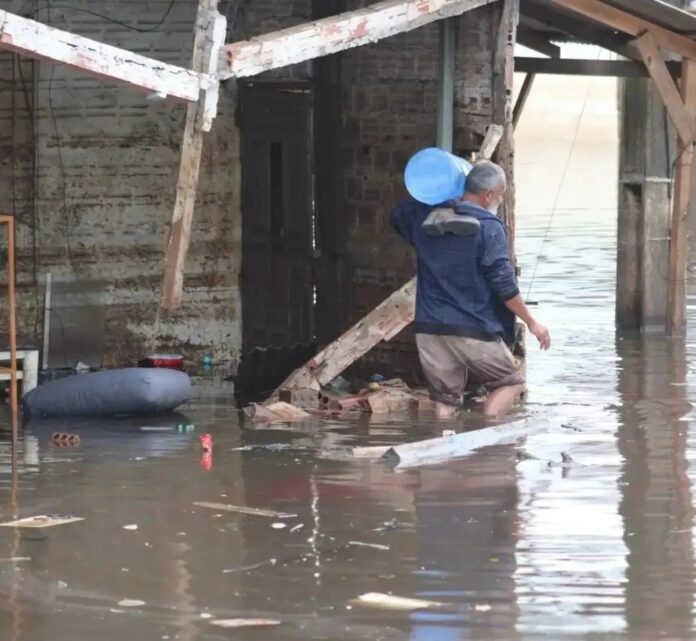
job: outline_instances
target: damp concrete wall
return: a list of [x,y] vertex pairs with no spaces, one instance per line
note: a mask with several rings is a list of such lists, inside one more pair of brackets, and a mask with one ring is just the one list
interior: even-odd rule
[[[21,344],[40,345],[43,319],[43,281],[49,272],[55,284],[51,320],[60,331],[51,331],[52,366],[78,357],[85,333],[103,353],[88,356],[107,365],[127,364],[150,349],[175,350],[193,358],[211,351],[216,359],[235,360],[241,336],[238,276],[241,253],[240,239],[238,135],[234,120],[234,85],[226,85],[221,94],[220,112],[212,132],[206,137],[190,252],[186,266],[184,307],[156,321],[165,245],[174,198],[185,107],[168,101],[152,102],[145,95],[62,67],[31,61],[3,51],[0,57],[0,211],[17,215],[19,331]],[[67,0],[49,11],[47,3],[0,1],[0,7],[91,38],[177,65],[189,66],[196,2],[176,2],[162,26],[156,27],[170,5],[169,0],[131,1]],[[102,314],[81,315],[80,308],[99,308]],[[129,25],[119,26],[94,12]]]

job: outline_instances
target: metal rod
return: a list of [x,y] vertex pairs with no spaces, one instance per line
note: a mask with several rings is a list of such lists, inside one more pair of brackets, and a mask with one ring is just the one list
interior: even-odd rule
[[17,361],[16,324],[15,291],[15,228],[13,216],[6,219],[7,228],[8,258],[7,272],[8,276],[8,302],[10,345],[11,414],[12,416],[12,442],[14,447],[17,443],[18,417]]
[[48,369],[49,359],[50,324],[50,319],[52,300],[52,274],[47,272],[45,284],[44,309],[43,341],[42,358],[42,365],[44,370]]
[[454,85],[455,57],[455,21],[451,18],[440,21],[439,86],[438,101],[437,146],[449,152],[453,151],[454,123]]

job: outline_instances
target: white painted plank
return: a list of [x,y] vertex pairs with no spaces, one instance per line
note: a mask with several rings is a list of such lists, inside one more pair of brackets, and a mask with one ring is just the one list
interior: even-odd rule
[[185,68],[168,64],[81,36],[45,25],[39,22],[0,10],[0,47],[37,59],[63,64],[98,77],[123,83],[140,90],[194,102],[198,101],[201,89],[206,89],[215,81],[207,74],[201,74]]
[[438,20],[459,15],[498,0],[387,0],[356,11],[346,12],[338,15],[264,35],[250,40],[230,44],[224,47],[221,53],[219,75],[221,79],[252,76],[268,70],[282,67],[371,43],[404,32],[413,30]]
[[462,457],[482,448],[508,443],[513,443],[532,434],[548,430],[548,425],[538,419],[524,419],[507,424],[483,428],[448,436],[439,437],[400,445],[360,448],[354,448],[352,453],[354,458],[369,458],[375,460],[380,459],[395,465],[399,469],[435,464]]

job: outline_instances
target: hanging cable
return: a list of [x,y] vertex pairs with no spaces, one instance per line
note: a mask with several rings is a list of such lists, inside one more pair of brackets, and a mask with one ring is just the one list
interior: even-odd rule
[[[573,139],[566,160],[559,185],[550,214],[548,223],[543,237],[541,246],[537,255],[529,287],[527,293],[527,298],[529,298],[536,276],[539,263],[552,226],[554,216],[556,212],[563,187],[564,187],[569,167],[578,139],[580,126],[585,113],[592,85],[589,84],[584,98],[581,110],[576,123]],[[601,48],[597,56],[598,60],[601,55]]]
[[146,28],[136,27],[105,15],[91,10],[80,7],[61,5],[53,5],[52,8],[56,10],[64,10],[78,12],[88,14],[106,21],[140,33],[149,33],[157,31],[166,21],[171,13],[177,0],[171,0],[164,14],[154,27]]

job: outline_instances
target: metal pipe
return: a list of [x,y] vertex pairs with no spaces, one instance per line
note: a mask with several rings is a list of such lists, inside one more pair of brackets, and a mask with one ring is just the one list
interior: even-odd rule
[[455,62],[455,23],[453,18],[439,21],[440,35],[439,68],[438,72],[439,80],[437,129],[437,146],[451,153],[453,149],[454,127],[454,84]]

